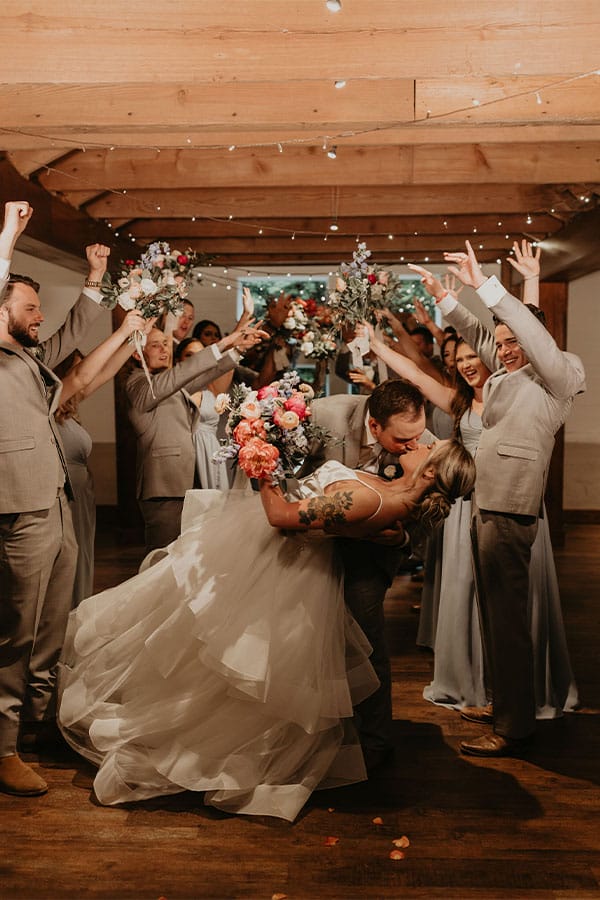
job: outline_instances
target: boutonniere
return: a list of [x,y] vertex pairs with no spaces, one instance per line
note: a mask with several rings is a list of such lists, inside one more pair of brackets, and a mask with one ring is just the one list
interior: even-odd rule
[[390,481],[400,477],[403,475],[403,470],[401,464],[388,464],[379,472],[380,476]]

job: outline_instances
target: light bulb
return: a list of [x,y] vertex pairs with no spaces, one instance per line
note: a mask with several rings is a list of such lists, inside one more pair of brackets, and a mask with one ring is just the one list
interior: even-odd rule
[[327,9],[331,12],[339,12],[342,7],[341,0],[326,0],[326,4]]
[[328,158],[332,159],[336,159],[337,155],[337,148],[334,146],[327,151]]
[[332,222],[329,227],[330,231],[332,231],[334,232],[339,230],[339,227],[337,223],[336,222]]

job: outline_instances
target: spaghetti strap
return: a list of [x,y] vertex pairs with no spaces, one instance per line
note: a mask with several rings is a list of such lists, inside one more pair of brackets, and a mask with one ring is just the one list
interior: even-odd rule
[[383,504],[383,500],[382,496],[376,488],[369,484],[365,482],[356,473],[356,479],[364,486],[371,490],[376,494],[379,499],[379,503],[377,508],[374,513],[369,516],[365,521],[369,521],[376,517],[380,511]]

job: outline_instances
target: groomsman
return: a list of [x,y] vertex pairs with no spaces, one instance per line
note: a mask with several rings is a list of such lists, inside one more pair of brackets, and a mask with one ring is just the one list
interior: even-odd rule
[[71,495],[65,458],[53,416],[59,404],[61,383],[51,369],[77,347],[100,311],[99,286],[105,271],[109,249],[97,244],[85,249],[90,267],[84,290],[59,330],[40,345],[38,334],[43,319],[38,295],[39,285],[27,276],[8,275],[13,248],[33,214],[27,202],[6,203],[4,224],[0,237],[0,712],[0,790],[18,796],[33,796],[45,793],[48,786],[38,774],[21,760],[16,750],[20,726],[25,729],[29,723],[41,730],[50,722],[50,707],[55,681],[55,670],[62,646],[70,604],[77,552],[68,500]]
[[477,478],[473,501],[472,536],[474,567],[487,670],[493,701],[492,707],[463,709],[463,717],[481,724],[491,724],[494,732],[460,744],[461,753],[489,758],[517,754],[534,732],[536,715],[533,668],[533,650],[528,615],[530,554],[542,509],[546,480],[556,433],[568,417],[575,395],[585,390],[585,373],[579,357],[561,350],[533,311],[507,292],[494,275],[486,279],[467,240],[467,253],[445,253],[451,271],[466,285],[474,288],[497,322],[493,334],[427,271],[418,269],[427,288],[436,297],[441,312],[473,348],[492,373],[484,388],[483,430],[475,458]]
[[185,493],[196,486],[196,458],[193,435],[199,411],[188,394],[203,389],[210,382],[239,364],[240,354],[269,336],[254,326],[246,325],[170,369],[170,340],[162,331],[156,328],[149,333],[143,353],[150,376],[150,381],[140,366],[130,375],[125,385],[129,418],[137,437],[136,492],[145,527],[146,552],[166,546],[178,537],[181,529],[181,517]]
[[[335,395],[315,400],[312,405],[312,423],[327,429],[335,440],[328,443],[319,443],[312,448],[303,473],[313,470],[327,460],[337,460],[347,466],[385,475],[401,474],[401,456],[416,449],[420,442],[434,439],[425,429],[424,398],[419,389],[402,379],[389,379],[374,389],[371,396]],[[385,633],[383,602],[409,544],[409,536],[400,530],[379,542],[339,538],[337,542],[344,569],[345,602],[368,639],[373,649],[370,660],[380,681],[380,688],[355,708],[355,718],[368,772],[373,773],[391,759],[393,754],[392,731],[391,668]]]

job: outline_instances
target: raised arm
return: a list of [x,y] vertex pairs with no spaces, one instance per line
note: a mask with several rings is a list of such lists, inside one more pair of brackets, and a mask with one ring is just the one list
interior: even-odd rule
[[[472,313],[458,302],[456,292],[446,287],[431,272],[420,266],[409,264],[409,268],[419,274],[426,289],[435,300],[445,318],[456,328],[460,334],[474,350],[490,371],[494,371],[498,366],[494,336],[486,326]],[[467,279],[467,274],[460,275],[456,267],[450,267],[451,273],[459,278],[463,284],[473,286]],[[480,275],[481,281],[485,281],[471,248],[474,265],[473,279]],[[461,259],[468,254],[445,254],[446,259]]]
[[417,386],[429,401],[446,412],[450,412],[454,391],[429,375],[404,354],[389,347],[382,341],[376,337],[373,328],[368,324],[358,326],[357,333],[364,333],[368,335],[371,349],[387,366],[403,378]]
[[24,231],[32,216],[33,210],[27,201],[10,201],[5,204],[5,213],[3,225],[0,235],[0,264],[3,268],[0,272],[0,301],[7,282],[10,268],[10,263],[17,240]]
[[449,268],[464,283],[474,287],[485,304],[496,317],[511,330],[526,354],[528,360],[550,393],[557,398],[566,399],[585,389],[585,375],[581,361],[574,355],[563,352],[543,325],[519,300],[507,292],[495,276],[486,279],[482,274],[469,241],[466,241],[467,253],[445,254],[445,258],[457,265]]
[[443,375],[430,360],[420,353],[416,345],[401,323],[388,308],[381,312],[380,317],[385,318],[388,322],[397,340],[400,349],[404,356],[411,360],[421,369],[433,379],[443,383]]
[[437,344],[441,347],[446,335],[446,334],[435,322],[431,317],[424,304],[416,297],[413,300],[413,304],[415,308],[415,316],[418,322],[429,330]]
[[539,283],[541,248],[538,244],[534,254],[532,244],[524,239],[520,247],[516,240],[513,245],[515,260],[510,256],[506,257],[511,266],[523,276],[523,294],[522,299],[523,303],[539,307]]
[[118,329],[92,351],[76,366],[68,372],[62,382],[61,403],[78,393],[82,393],[84,397],[88,396],[115,375],[133,352],[136,346],[127,339],[136,331],[149,332],[155,319],[144,319],[138,311],[132,310],[127,313]]

